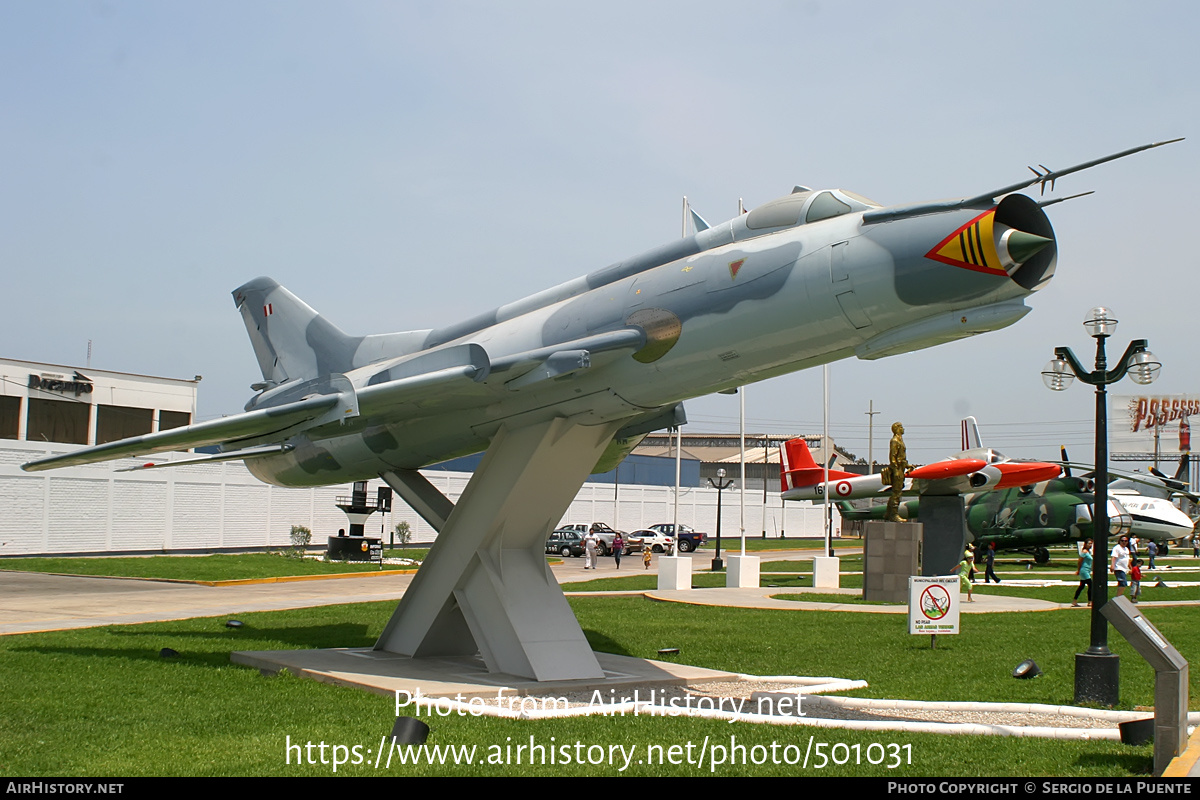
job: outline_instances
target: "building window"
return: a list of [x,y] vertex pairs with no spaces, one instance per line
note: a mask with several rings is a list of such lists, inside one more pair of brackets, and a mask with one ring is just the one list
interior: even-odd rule
[[151,433],[154,410],[146,408],[126,407],[107,405],[97,405],[97,423],[96,444],[102,444],[126,438]]
[[184,426],[191,424],[191,416],[189,412],[185,412],[162,410],[160,416],[159,430],[163,431]]
[[27,439],[31,441],[44,441],[60,443],[87,444],[90,404],[85,402],[75,402],[33,398],[29,398],[28,405]]
[[21,398],[13,396],[0,396],[0,439],[18,439],[21,406]]

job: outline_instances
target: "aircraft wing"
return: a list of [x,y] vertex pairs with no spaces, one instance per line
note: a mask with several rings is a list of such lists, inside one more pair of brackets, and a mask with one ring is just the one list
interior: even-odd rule
[[261,448],[269,444],[279,445],[300,432],[363,415],[376,420],[414,415],[433,405],[442,410],[490,402],[501,392],[518,390],[581,370],[596,368],[593,353],[603,356],[639,349],[647,341],[644,332],[634,329],[623,329],[529,351],[493,361],[479,344],[467,344],[421,353],[377,371],[367,384],[356,389],[346,375],[334,374],[281,386],[258,397],[259,405],[248,412],[188,426],[133,437],[29,462],[21,468],[31,472],[94,463],[129,456],[139,456],[219,444],[227,452],[220,460],[255,457],[279,452],[279,448]]
[[146,434],[33,461],[22,465],[23,470],[31,472],[94,463],[127,456],[142,455],[259,438],[281,432],[326,416],[339,405],[340,394],[330,394],[310,398],[287,404],[150,434]]
[[[1200,501],[1200,497],[1192,493],[1185,482],[1170,477],[1164,478],[1149,474],[1114,469],[1110,466],[1107,470],[1109,478],[1109,483],[1121,479],[1145,486],[1149,489],[1158,491],[1164,496],[1185,496],[1194,502]],[[1068,461],[1063,461],[1065,467],[1076,467],[1086,470],[1082,477],[1091,479],[1095,477],[1095,466],[1089,463]],[[1157,496],[1150,493],[1143,493],[1149,496]]]
[[917,493],[923,495],[952,495],[1030,485],[1057,478],[1062,472],[1060,464],[1044,462],[1019,462],[1011,461],[989,464],[979,459],[960,458],[938,462],[911,470],[906,476],[912,479]]

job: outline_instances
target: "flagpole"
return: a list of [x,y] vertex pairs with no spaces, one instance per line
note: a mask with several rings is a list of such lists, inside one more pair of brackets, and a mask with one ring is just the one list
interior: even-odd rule
[[829,486],[829,454],[825,448],[829,446],[829,428],[828,424],[829,410],[829,367],[827,363],[823,365],[823,442],[822,446],[823,490],[822,494],[823,506],[824,527],[826,543],[826,556],[832,556],[831,523],[828,494]]
[[740,404],[739,416],[740,420],[740,468],[741,476],[740,499],[740,519],[741,555],[745,557],[745,510],[746,488],[746,461],[745,438],[745,397],[746,387],[744,386],[739,390]]
[[679,505],[681,474],[681,427],[677,425],[675,428],[676,444],[675,461],[675,481],[674,504],[673,530],[677,540],[679,532]]
[[[674,431],[676,439],[675,456],[675,482],[673,512],[673,532],[677,542],[680,532],[679,525],[679,504],[681,484],[681,427],[676,424]],[[683,195],[682,207],[681,238],[686,238],[687,234],[689,211],[689,202],[687,197]]]

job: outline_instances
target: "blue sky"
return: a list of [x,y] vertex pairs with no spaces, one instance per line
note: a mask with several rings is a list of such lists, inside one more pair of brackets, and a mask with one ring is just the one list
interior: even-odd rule
[[[1029,301],[1034,312],[1006,331],[878,362],[841,361],[832,367],[832,431],[842,444],[865,456],[867,402],[874,398],[879,430],[897,418],[907,424],[910,453],[926,461],[957,449],[959,416],[977,414],[988,442],[1015,454],[1049,456],[1064,442],[1086,452],[1093,399],[1082,385],[1060,395],[1044,389],[1038,373],[1057,343],[1092,351],[1079,322],[1092,305],[1111,304],[1121,321],[1114,344],[1145,336],[1165,365],[1155,392],[1200,393],[1195,354],[1197,145],[1197,5],[1182,3],[1056,3],[610,2],[599,4],[515,2],[0,2],[0,250],[9,298],[0,326],[6,356],[82,366],[91,338],[94,367],[184,377],[201,374],[201,418],[239,411],[259,373],[228,292],[251,277],[270,274],[352,334],[428,327],[463,318],[678,237],[681,195],[713,222],[786,193],[795,184],[845,187],[887,204],[974,194],[1021,180],[1027,164],[1068,165],[1150,141],[1187,135],[1188,141],[1069,177],[1058,193],[1098,192],[1049,209],[1061,250],[1055,280]],[[821,373],[813,370],[749,387],[746,402],[751,429],[808,433],[821,427]],[[688,403],[693,430],[736,426],[737,398],[721,396]]]

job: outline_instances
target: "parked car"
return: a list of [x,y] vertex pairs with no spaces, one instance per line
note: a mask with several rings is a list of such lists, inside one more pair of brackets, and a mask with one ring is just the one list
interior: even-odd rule
[[547,540],[545,548],[546,554],[557,554],[566,557],[581,557],[584,553],[583,534],[573,529],[560,529],[553,532]]
[[605,556],[611,555],[613,541],[617,531],[602,522],[594,522],[592,523],[573,523],[560,526],[557,531],[569,530],[578,532],[582,539],[589,531],[597,535],[600,555]]
[[649,549],[655,553],[674,553],[675,543],[673,536],[649,529],[642,529],[633,532],[624,537],[625,543],[624,554],[628,555],[634,552],[639,552],[645,549]]
[[706,533],[696,531],[689,526],[680,524],[678,534],[673,523],[661,523],[652,525],[648,529],[664,535],[673,537],[680,552],[691,552],[707,543],[708,537]]

